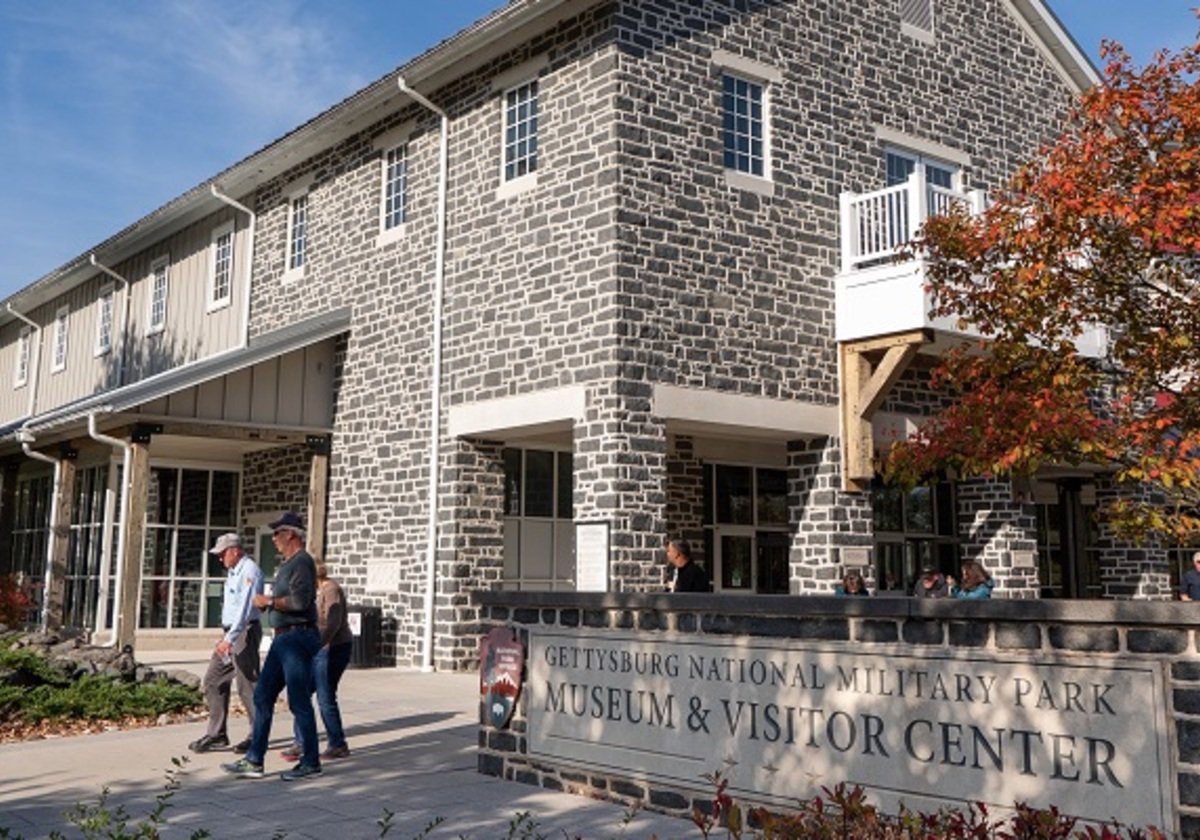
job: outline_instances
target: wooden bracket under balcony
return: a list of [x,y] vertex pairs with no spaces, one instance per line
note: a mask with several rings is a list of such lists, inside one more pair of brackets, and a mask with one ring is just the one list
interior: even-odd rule
[[840,404],[841,412],[843,489],[849,491],[865,491],[875,474],[872,418],[896,382],[915,357],[922,346],[933,341],[933,330],[923,329],[840,344]]

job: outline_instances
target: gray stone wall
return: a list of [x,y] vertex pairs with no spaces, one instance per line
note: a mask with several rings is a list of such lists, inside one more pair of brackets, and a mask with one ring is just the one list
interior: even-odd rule
[[[676,512],[668,510],[667,426],[648,409],[654,382],[834,404],[837,392],[832,283],[838,256],[837,195],[883,185],[883,154],[874,131],[880,125],[961,149],[972,158],[967,181],[990,186],[1049,134],[1060,105],[1057,80],[998,1],[939,3],[939,40],[932,46],[900,36],[894,4],[876,0],[847,8],[832,0],[740,4],[626,1],[602,4],[430,96],[451,115],[448,249],[446,260],[441,408],[513,395],[576,383],[588,386],[588,416],[575,428],[576,518],[611,521],[614,588],[638,590],[662,585],[662,541]],[[380,606],[393,621],[395,660],[412,664],[421,654],[432,387],[430,345],[438,133],[437,117],[396,95],[397,111],[262,187],[252,199],[258,215],[251,330],[255,336],[305,314],[349,304],[354,312],[339,389],[331,463],[328,552],[362,604]],[[439,636],[461,634],[435,652],[438,667],[459,667],[468,657],[474,615],[461,601],[466,588],[493,586],[499,564],[495,446],[447,439],[442,437],[436,621]],[[836,448],[830,442],[795,458],[794,590],[821,591],[838,562],[838,548],[870,542],[866,502],[836,490]],[[720,48],[780,69],[784,80],[770,90],[774,197],[726,188],[721,160],[719,79],[710,54]],[[536,188],[512,197],[497,198],[501,121],[494,76],[539,55],[548,61],[539,75],[539,163]],[[380,163],[373,138],[410,119],[418,125],[409,143],[409,220],[402,240],[377,248]],[[301,280],[283,283],[288,185],[310,175],[308,265]],[[382,559],[400,563],[397,592],[366,593],[366,569]]]
[[[790,521],[797,524],[792,539],[791,558],[792,578],[790,588],[793,594],[820,595],[832,592],[844,571],[847,564],[844,549],[869,549],[872,545],[872,516],[869,495],[862,493],[847,493],[842,490],[838,438],[819,438],[812,441],[794,441],[788,446]],[[873,579],[874,567],[872,563],[861,570],[866,578]]]
[[995,579],[994,598],[1037,598],[1039,591],[1036,561],[1037,539],[1035,506],[1014,500],[1010,482],[1006,480],[971,479],[959,482],[956,487],[961,557],[980,561]]
[[[1152,537],[1135,537],[1119,534],[1109,523],[1102,521],[1096,524],[1096,545],[1105,597],[1157,600],[1172,600],[1175,595],[1170,582],[1169,554],[1166,548],[1159,539]],[[1099,478],[1096,487],[1096,502],[1100,506],[1117,501],[1142,502],[1161,506],[1164,501],[1161,495],[1116,485],[1109,479]]]

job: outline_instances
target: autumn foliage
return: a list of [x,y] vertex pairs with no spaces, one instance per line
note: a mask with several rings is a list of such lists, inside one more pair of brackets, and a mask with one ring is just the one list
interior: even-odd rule
[[[1200,537],[1200,41],[1176,54],[1161,51],[1147,68],[1136,68],[1119,45],[1105,44],[1103,82],[1080,98],[1061,137],[1020,170],[984,214],[973,217],[963,210],[928,221],[909,251],[925,258],[937,314],[955,316],[986,340],[958,347],[940,361],[933,380],[955,397],[952,405],[890,454],[886,468],[891,478],[909,482],[949,466],[962,475],[1032,475],[1046,465],[1084,465],[1110,472],[1116,483],[1138,487],[1107,514],[1118,526],[1137,533],[1154,532],[1185,542]],[[1100,360],[1076,353],[1077,343],[1099,327],[1107,333],[1107,351]]]

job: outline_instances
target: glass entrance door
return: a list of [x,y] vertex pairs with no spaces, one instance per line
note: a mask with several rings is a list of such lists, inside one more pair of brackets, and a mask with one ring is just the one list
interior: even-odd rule
[[717,528],[714,585],[715,591],[763,594],[787,594],[789,590],[788,535],[783,532]]

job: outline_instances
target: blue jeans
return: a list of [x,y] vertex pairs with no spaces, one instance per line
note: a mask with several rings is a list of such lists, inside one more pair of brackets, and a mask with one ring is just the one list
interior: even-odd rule
[[[332,748],[341,748],[347,746],[337,699],[338,685],[351,660],[353,643],[349,642],[330,647],[323,647],[313,659],[313,675],[314,689],[317,696],[318,706],[327,737],[327,747]],[[298,725],[294,732],[297,743],[304,744]]]
[[275,702],[286,685],[289,708],[293,715],[303,748],[301,763],[315,768],[320,765],[317,743],[316,722],[311,700],[311,687],[313,679],[313,660],[321,645],[320,635],[315,627],[292,630],[274,638],[263,666],[254,693],[255,716],[250,747],[246,754],[246,760],[262,765],[268,746]]

